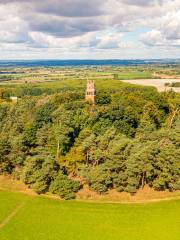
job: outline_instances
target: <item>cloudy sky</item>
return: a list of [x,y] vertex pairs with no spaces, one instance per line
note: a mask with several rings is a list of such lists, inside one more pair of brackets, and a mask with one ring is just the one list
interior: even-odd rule
[[180,0],[0,0],[0,59],[84,59],[122,59],[145,58],[180,58]]

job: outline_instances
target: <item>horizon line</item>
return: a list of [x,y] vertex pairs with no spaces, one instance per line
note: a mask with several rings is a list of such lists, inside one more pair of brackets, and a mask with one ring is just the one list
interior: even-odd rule
[[1,63],[3,61],[134,61],[136,60],[141,61],[156,60],[154,61],[163,60],[180,60],[180,58],[127,58],[121,59],[115,58],[111,58],[105,59],[107,58],[101,59],[85,59],[79,58],[73,59],[75,58],[70,59],[72,58],[62,59],[51,58],[43,59],[35,59],[31,58],[33,59],[0,59]]

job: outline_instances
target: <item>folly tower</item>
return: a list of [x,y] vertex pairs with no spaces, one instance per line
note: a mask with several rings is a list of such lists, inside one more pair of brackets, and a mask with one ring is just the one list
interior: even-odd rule
[[96,91],[94,81],[90,80],[88,80],[87,83],[86,95],[85,97],[86,101],[92,102],[94,105],[96,102]]

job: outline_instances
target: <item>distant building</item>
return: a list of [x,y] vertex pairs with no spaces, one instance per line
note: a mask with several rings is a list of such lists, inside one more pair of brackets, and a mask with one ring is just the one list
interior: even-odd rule
[[85,97],[86,101],[92,102],[94,105],[96,102],[96,90],[94,82],[95,81],[89,80],[87,82],[86,96]]
[[18,97],[11,96],[10,99],[13,103],[17,103],[18,99]]

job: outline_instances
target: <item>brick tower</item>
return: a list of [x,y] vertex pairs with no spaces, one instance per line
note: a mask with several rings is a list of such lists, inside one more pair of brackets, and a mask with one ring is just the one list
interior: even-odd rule
[[87,83],[86,95],[85,97],[86,101],[92,102],[94,105],[96,102],[96,91],[94,81],[90,80],[88,80]]

